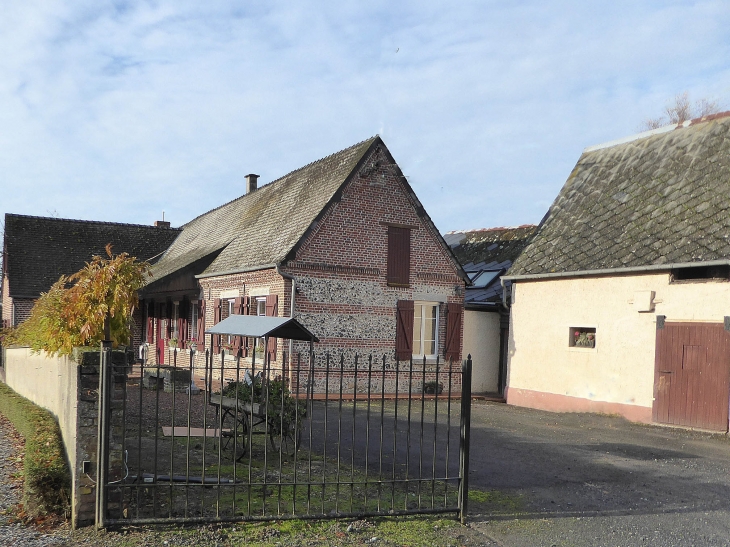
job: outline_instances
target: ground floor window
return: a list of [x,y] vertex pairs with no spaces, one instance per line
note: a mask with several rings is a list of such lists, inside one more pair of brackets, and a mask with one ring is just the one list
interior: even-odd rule
[[569,347],[573,347],[594,348],[596,344],[596,328],[588,327],[570,327],[569,336]]
[[413,343],[413,356],[423,358],[435,358],[438,350],[439,307],[438,303],[426,302],[414,302]]

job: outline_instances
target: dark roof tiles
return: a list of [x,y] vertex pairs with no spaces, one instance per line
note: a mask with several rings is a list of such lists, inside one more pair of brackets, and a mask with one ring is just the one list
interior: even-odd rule
[[352,172],[371,146],[381,140],[377,136],[309,164],[220,207],[198,217],[182,227],[183,231],[153,269],[155,279],[160,279],[205,256],[218,253],[203,274],[213,274],[281,263],[295,246]]
[[62,275],[70,275],[78,271],[97,254],[106,257],[105,246],[111,242],[114,255],[125,252],[139,259],[154,262],[178,235],[180,230],[150,226],[5,214],[5,235],[6,265],[11,297],[37,297],[48,289]]
[[730,112],[703,122],[694,121],[688,126],[610,146],[587,149],[582,155],[525,252],[515,262],[508,275],[525,275],[605,269],[707,261],[730,258],[730,217],[727,213],[730,208]]

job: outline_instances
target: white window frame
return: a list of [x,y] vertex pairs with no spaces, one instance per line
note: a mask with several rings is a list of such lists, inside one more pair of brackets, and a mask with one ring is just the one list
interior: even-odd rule
[[[414,317],[413,348],[413,358],[416,359],[436,359],[438,354],[439,344],[440,312],[440,303],[428,301],[414,301]],[[435,308],[434,345],[434,354],[417,353],[416,350],[423,351],[423,338],[425,322],[423,320],[422,309],[427,306]],[[416,331],[416,314],[421,312],[420,323],[420,331],[418,339],[420,343],[420,347],[416,347],[417,342]]]

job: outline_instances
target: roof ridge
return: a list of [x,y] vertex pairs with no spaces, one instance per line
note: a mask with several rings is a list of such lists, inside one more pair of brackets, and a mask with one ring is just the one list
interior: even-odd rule
[[[294,174],[337,155],[360,146],[369,141],[372,141],[380,137],[377,133],[376,135],[321,158],[313,161],[303,166],[289,172],[257,188],[255,192],[258,192],[273,185]],[[203,213],[202,213],[181,226],[181,229],[202,217],[208,214],[221,209],[233,203],[243,199],[254,194],[252,193],[248,193],[242,195]]]
[[657,128],[630,135],[617,139],[594,145],[589,146],[584,149],[583,153],[609,148],[661,134],[688,127],[693,127],[700,124],[728,117],[730,117],[730,111],[724,111],[718,113],[691,119],[680,123],[671,124]]
[[537,227],[537,224],[524,224],[517,226],[504,226],[489,228],[480,228],[460,230],[453,230],[445,233],[445,235],[471,233],[476,232],[499,231],[503,231],[521,229],[526,228]]
[[[76,223],[91,224],[111,226],[129,226],[153,229],[158,229],[160,228],[153,225],[141,224],[125,223],[93,220],[77,219],[54,217],[49,217],[33,215],[26,215],[11,213],[6,213],[6,217],[11,217],[31,219],[51,220],[59,222]],[[175,228],[171,227],[165,229],[177,231],[182,231],[182,227]]]

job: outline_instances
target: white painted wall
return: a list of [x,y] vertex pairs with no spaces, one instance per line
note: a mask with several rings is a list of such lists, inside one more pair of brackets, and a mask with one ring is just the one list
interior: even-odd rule
[[[715,281],[685,282],[670,284],[668,273],[654,274],[519,282],[514,285],[509,347],[508,390],[529,390],[588,400],[652,408],[653,396],[656,314],[665,315],[667,321],[723,322],[723,317],[730,314],[730,283]],[[569,327],[595,327],[597,331],[595,349],[569,348]],[[637,291],[655,291],[655,311],[641,314],[631,302]]]
[[464,317],[464,326],[463,353],[464,359],[471,353],[473,366],[472,373],[472,393],[489,392],[497,392],[499,388],[498,381],[499,375],[500,319],[499,313],[465,310]]
[[47,357],[45,353],[32,354],[30,348],[8,348],[6,352],[5,377],[6,384],[19,394],[51,412],[58,420],[71,469],[76,469],[76,450],[67,447],[76,448],[77,420],[78,366],[70,357]]

